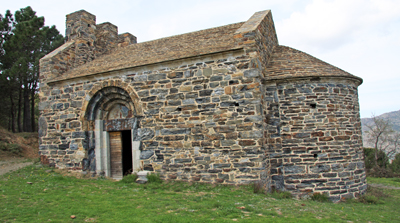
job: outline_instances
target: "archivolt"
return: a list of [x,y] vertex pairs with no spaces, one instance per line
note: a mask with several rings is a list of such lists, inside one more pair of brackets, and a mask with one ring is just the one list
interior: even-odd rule
[[85,119],[91,121],[97,119],[103,119],[105,114],[108,110],[107,109],[118,103],[123,104],[131,110],[136,117],[135,107],[131,99],[126,91],[118,87],[105,87],[99,91],[93,96],[89,102],[86,110]]
[[120,104],[128,108],[132,112],[132,116],[142,116],[142,111],[138,96],[129,85],[123,82],[119,81],[105,81],[107,82],[100,83],[93,87],[91,91],[88,93],[88,97],[91,97],[90,100],[86,101],[83,106],[84,115],[82,116],[85,128],[85,130],[90,130],[94,128],[94,120],[99,119],[106,119],[109,111],[116,105]]

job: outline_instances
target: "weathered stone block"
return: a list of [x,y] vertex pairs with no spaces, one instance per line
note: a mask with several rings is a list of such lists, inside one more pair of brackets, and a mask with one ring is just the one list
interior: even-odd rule
[[261,131],[244,131],[239,133],[239,138],[246,139],[257,139],[262,138],[263,134],[263,131],[259,130]]
[[166,74],[149,74],[148,76],[148,80],[151,81],[156,81],[166,79]]
[[244,71],[244,77],[250,78],[259,77],[260,77],[259,70],[257,69],[251,69]]
[[213,127],[216,132],[221,133],[229,133],[235,131],[235,126],[216,126],[218,127]]
[[331,171],[331,169],[330,165],[318,164],[319,165],[311,166],[310,167],[310,172],[315,173],[327,172]]
[[284,173],[287,174],[295,174],[304,173],[306,172],[306,168],[303,166],[284,166],[283,169]]
[[202,97],[207,96],[211,96],[211,95],[213,91],[214,90],[203,90],[199,92],[199,96]]
[[213,164],[213,168],[218,168],[216,169],[225,168],[230,168],[231,166],[231,164],[229,163],[226,163],[222,164]]
[[221,141],[221,146],[231,146],[236,144],[236,141],[234,140],[221,140],[220,143]]
[[173,128],[169,129],[162,129],[161,132],[162,135],[169,135],[186,134],[190,134],[190,128]]

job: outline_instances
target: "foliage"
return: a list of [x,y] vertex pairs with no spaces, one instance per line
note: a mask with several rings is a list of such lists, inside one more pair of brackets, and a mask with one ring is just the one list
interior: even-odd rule
[[390,165],[391,170],[396,173],[400,174],[400,153],[396,154],[395,158]]
[[329,196],[327,194],[323,193],[313,193],[313,194],[310,198],[311,200],[321,202],[326,202],[330,201],[329,198]]
[[132,183],[135,183],[138,177],[138,176],[135,172],[134,174],[130,174],[123,177],[123,179],[119,182],[128,184]]
[[282,191],[274,190],[271,194],[271,196],[277,199],[289,199],[293,198],[292,194],[290,192],[286,191]]
[[161,179],[159,174],[152,173],[148,175],[147,174],[148,183],[154,183],[158,184],[163,182],[163,180]]
[[[389,178],[394,177],[399,177],[400,175],[400,154],[397,154],[395,160],[393,160],[392,164],[389,164],[389,160],[386,155],[383,151],[378,151],[378,159],[376,163],[375,158],[375,149],[371,148],[364,148],[365,164],[367,175],[373,177],[385,177]],[[379,165],[374,165],[377,163]]]
[[263,194],[265,193],[265,189],[263,184],[262,181],[257,181],[255,182],[254,182],[252,186],[253,186],[253,193],[258,194]]
[[360,202],[366,204],[381,204],[383,203],[383,199],[388,197],[390,196],[386,194],[377,188],[369,186],[368,186],[366,194],[363,195],[358,198],[358,202]]
[[0,93],[0,101],[3,106],[0,110],[1,115],[5,117],[0,124],[6,126],[15,133],[17,126],[19,132],[24,131],[34,131],[36,123],[35,121],[37,98],[36,94],[39,81],[39,59],[52,51],[63,43],[64,39],[59,33],[55,26],[50,27],[44,26],[44,17],[38,17],[30,6],[17,10],[13,16],[8,9],[4,17],[0,13],[0,42],[1,46],[0,55],[0,86],[2,90]]
[[[386,153],[386,160],[393,159],[396,154],[400,152],[400,133],[394,131],[390,120],[388,119],[379,118],[373,115],[372,120],[374,122],[370,125],[366,125],[367,129],[365,136],[368,142],[374,146],[375,157],[374,162],[375,160],[375,166],[378,165],[379,151]],[[383,161],[383,164],[386,164],[386,161]],[[385,166],[380,166],[383,167]]]
[[[2,200],[0,204],[0,219],[5,222],[47,222],[51,221],[64,222],[209,222],[341,222],[399,222],[400,190],[384,190],[391,197],[382,197],[377,205],[373,205],[356,202],[335,203],[327,202],[317,203],[311,200],[277,199],[270,194],[254,194],[251,185],[240,187],[199,183],[171,182],[159,184],[151,184],[121,183],[106,179],[102,180],[92,179],[79,179],[66,175],[68,171],[63,172],[63,176],[59,171],[36,165],[32,165],[14,172],[0,176],[0,196]],[[367,181],[384,184],[388,181],[400,186],[400,182],[395,182],[391,179],[376,178]],[[70,215],[75,215],[77,219],[71,219]]]
[[379,150],[377,151],[377,155],[378,159],[376,161],[375,158],[375,152],[376,154],[375,148],[364,148],[364,156],[365,166],[367,169],[371,169],[375,166],[377,162],[378,166],[378,167],[385,168],[388,166],[389,162],[387,156],[385,152]]
[[12,133],[0,126],[0,158],[12,156],[13,157],[18,156],[22,156],[26,158],[33,159],[38,158],[38,133]]
[[[366,126],[368,130],[365,135],[367,141],[375,147],[373,148],[364,148],[365,164],[367,171],[368,176],[381,177],[393,177],[400,176],[400,155],[398,155],[400,151],[400,133],[393,130],[393,128],[390,119],[385,119],[372,116],[372,124]],[[389,160],[393,160],[393,164],[389,164]]]
[[9,144],[5,142],[0,141],[0,151],[13,154],[16,155],[21,155],[22,151],[22,149],[18,144],[14,144],[14,143]]

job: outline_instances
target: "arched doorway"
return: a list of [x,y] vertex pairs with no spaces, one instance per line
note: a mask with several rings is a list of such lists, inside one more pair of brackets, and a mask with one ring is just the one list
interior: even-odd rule
[[115,179],[121,179],[126,174],[140,170],[140,141],[134,141],[137,137],[138,118],[134,103],[127,91],[119,87],[111,86],[103,88],[95,93],[88,103],[85,115],[85,120],[94,125],[91,134],[89,134],[89,140],[94,142],[94,152],[96,167],[96,173],[111,177]]

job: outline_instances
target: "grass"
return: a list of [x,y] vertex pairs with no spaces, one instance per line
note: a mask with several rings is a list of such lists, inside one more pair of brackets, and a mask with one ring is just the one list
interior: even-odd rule
[[369,183],[382,184],[389,186],[400,187],[400,178],[379,178],[371,177],[367,179]]
[[[238,187],[194,183],[170,182],[139,184],[133,183],[135,176],[118,182],[103,178],[87,179],[79,179],[61,174],[50,169],[34,164],[9,174],[0,176],[0,220],[4,222],[211,222],[313,222],[400,222],[400,190],[384,189],[380,191],[390,196],[376,197],[380,202],[366,204],[356,201],[333,203],[308,200],[283,199],[287,197],[284,193],[281,195],[254,193],[253,185]],[[373,178],[367,179],[384,185],[386,180]],[[71,215],[77,216],[72,220]],[[377,194],[372,196],[381,196]]]

